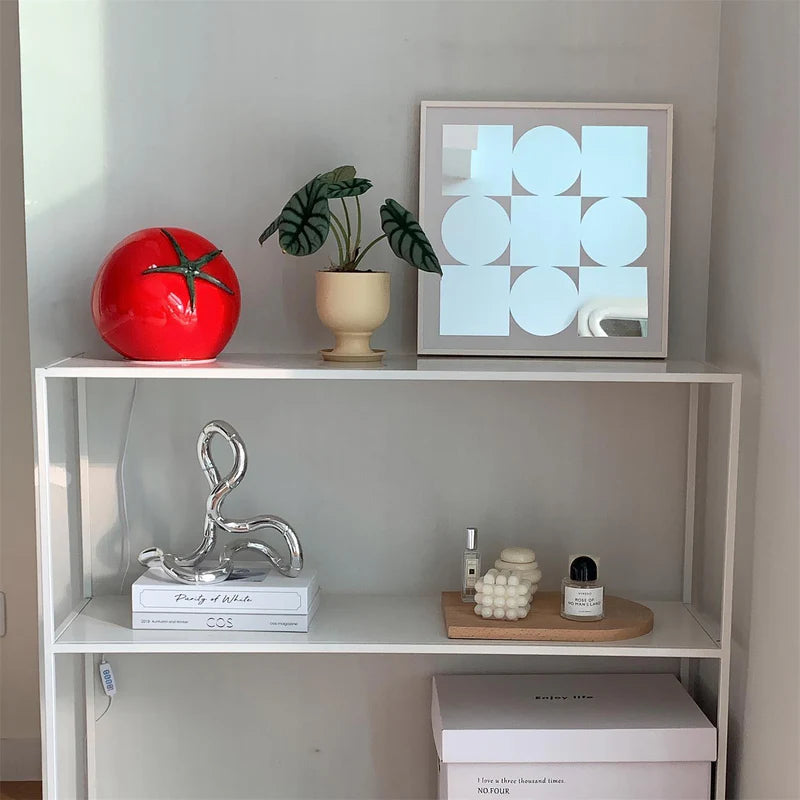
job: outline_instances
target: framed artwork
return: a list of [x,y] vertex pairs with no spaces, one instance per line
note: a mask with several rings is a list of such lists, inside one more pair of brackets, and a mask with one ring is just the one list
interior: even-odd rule
[[418,304],[418,354],[666,358],[672,150],[672,106],[586,103],[423,102],[421,112],[420,222],[442,263],[443,277],[420,272]]

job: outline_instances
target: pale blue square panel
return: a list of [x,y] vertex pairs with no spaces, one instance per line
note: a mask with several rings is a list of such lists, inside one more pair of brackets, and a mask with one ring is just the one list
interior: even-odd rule
[[467,196],[507,196],[511,194],[512,174],[513,125],[443,125],[442,149],[442,194],[446,196],[458,195]]
[[440,289],[440,334],[458,336],[508,336],[510,328],[509,300],[511,271],[509,266],[480,266],[444,265]]
[[641,323],[641,335],[646,337],[648,333],[648,288],[647,269],[643,267],[610,267],[597,266],[593,267],[580,267],[578,277],[579,289],[578,336],[597,335],[592,333],[592,318],[598,315],[602,318],[638,319]]
[[511,233],[510,262],[512,266],[578,266],[580,262],[581,212],[581,198],[577,196],[514,196],[511,200]]
[[584,304],[591,301],[609,298],[638,298],[647,299],[647,269],[643,267],[607,267],[593,266],[580,268],[578,278],[580,303]]
[[648,131],[647,126],[582,126],[582,152],[581,195],[585,197],[647,197]]

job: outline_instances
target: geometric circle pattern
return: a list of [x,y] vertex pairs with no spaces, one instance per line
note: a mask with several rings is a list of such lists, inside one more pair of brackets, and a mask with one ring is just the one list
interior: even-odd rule
[[576,182],[581,170],[581,150],[575,138],[564,129],[549,124],[532,128],[521,136],[514,149],[513,156],[513,171],[518,182],[527,191],[537,195],[557,195],[569,189]]
[[550,336],[559,333],[568,327],[576,316],[578,305],[578,289],[571,277],[562,270],[552,267],[533,267],[522,273],[511,286],[510,311],[517,324],[529,333],[538,336]]
[[647,217],[642,208],[631,200],[625,198],[609,197],[597,201],[588,208],[581,221],[581,242],[586,253],[601,266],[618,267],[630,264],[642,255],[647,246]]
[[511,234],[511,225],[508,215],[501,205],[491,198],[483,196],[472,196],[463,198],[452,205],[443,216],[441,232],[443,243],[452,257],[461,263],[474,266],[489,264],[501,256],[508,246]]
[[[604,302],[610,309],[641,300],[636,310],[647,307],[647,264],[641,262],[648,243],[648,219],[643,207],[630,198],[648,197],[649,146],[647,126],[583,125],[576,136],[558,125],[539,125],[523,131],[514,145],[512,125],[466,126],[460,125],[443,132],[443,195],[459,197],[442,215],[441,239],[451,259],[440,285],[440,333],[456,336],[509,336],[511,316],[520,328],[534,336],[555,336],[570,327],[582,307]],[[575,278],[566,269],[576,270]]]

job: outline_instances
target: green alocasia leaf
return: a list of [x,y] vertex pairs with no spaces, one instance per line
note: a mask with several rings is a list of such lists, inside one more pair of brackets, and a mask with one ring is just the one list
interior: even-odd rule
[[279,240],[282,250],[290,255],[303,256],[311,254],[319,250],[326,241],[330,228],[330,211],[327,196],[327,183],[318,176],[298,190],[289,200],[281,212],[279,226]]
[[442,274],[441,266],[430,242],[414,216],[408,210],[392,199],[387,199],[380,209],[381,226],[383,231],[387,236],[388,243],[395,255],[421,271]]
[[349,165],[343,165],[319,176],[322,180],[328,183],[339,183],[337,182],[352,180],[356,175],[356,167]]
[[371,188],[373,184],[369,179],[361,178],[353,178],[355,179],[344,180],[327,184],[327,195],[329,199],[351,197],[363,194]]
[[261,245],[277,231],[280,225],[281,217],[279,216],[269,224],[269,225],[262,233],[259,237],[259,244]]

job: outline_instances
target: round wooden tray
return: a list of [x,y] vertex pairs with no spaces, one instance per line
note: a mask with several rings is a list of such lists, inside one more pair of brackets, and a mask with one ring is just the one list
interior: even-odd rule
[[458,592],[442,592],[442,605],[448,637],[454,639],[503,639],[521,641],[603,642],[631,639],[651,632],[654,624],[653,611],[642,605],[616,596],[605,596],[604,601],[605,618],[597,622],[576,622],[560,617],[560,592],[540,592],[534,595],[531,611],[525,619],[516,621],[485,620],[475,615],[473,604],[463,602]]

